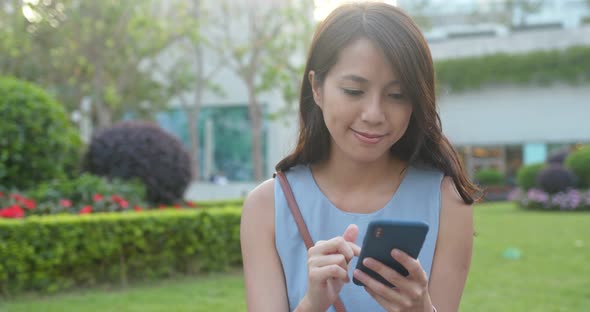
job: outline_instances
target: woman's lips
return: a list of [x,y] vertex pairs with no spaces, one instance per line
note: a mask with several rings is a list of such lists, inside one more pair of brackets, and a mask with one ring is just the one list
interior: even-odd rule
[[368,144],[376,144],[380,142],[385,136],[386,135],[380,134],[366,133],[357,131],[353,129],[352,130],[356,138],[360,140],[362,142]]

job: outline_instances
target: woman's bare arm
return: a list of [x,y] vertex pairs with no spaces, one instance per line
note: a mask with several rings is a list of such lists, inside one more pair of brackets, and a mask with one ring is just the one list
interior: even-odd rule
[[471,261],[473,238],[473,208],[464,203],[457,191],[451,177],[445,177],[441,185],[441,208],[438,235],[429,286],[429,292],[433,303],[439,312],[445,312],[458,311]]
[[267,311],[272,312],[289,310],[287,295],[283,270],[275,245],[275,239],[274,180],[268,180],[249,193],[244,203],[242,214],[240,234],[248,311]]

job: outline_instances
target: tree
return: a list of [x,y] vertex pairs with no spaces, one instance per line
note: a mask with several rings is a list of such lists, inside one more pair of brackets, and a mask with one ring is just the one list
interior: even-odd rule
[[[38,82],[37,77],[42,77],[46,74],[40,61],[42,54],[39,49],[33,48],[33,39],[34,35],[31,28],[32,24],[25,16],[22,12],[24,4],[21,0],[0,0],[0,52],[0,75],[18,77],[19,79]],[[34,17],[28,17],[34,20]]]
[[[122,2],[114,0],[94,1],[61,0],[55,1],[27,1],[13,0],[11,14],[17,26],[15,38],[26,37],[31,47],[27,51],[33,51],[25,57],[35,59],[33,75],[27,71],[26,63],[19,63],[6,71],[14,73],[20,78],[31,78],[56,95],[59,100],[71,111],[76,110],[85,96],[92,99],[92,119],[101,127],[110,125],[115,118],[120,118],[126,113],[131,112],[142,116],[150,115],[166,102],[160,83],[150,75],[149,62],[169,43],[165,20],[158,18],[156,1],[131,0]],[[12,49],[21,50],[17,43],[8,42]],[[22,23],[21,12],[25,12],[26,21]]]
[[547,0],[507,0],[505,3],[505,7],[508,13],[510,20],[507,22],[509,26],[515,27],[519,27],[524,26],[526,14],[534,13],[539,11],[543,6]]
[[299,93],[304,73],[306,57],[309,49],[316,23],[313,17],[314,0],[302,0],[292,2],[282,10],[283,20],[283,28],[273,44],[269,46],[269,57],[266,61],[267,65],[263,74],[263,79],[264,83],[269,85],[268,88],[274,86],[280,89],[285,106],[275,112],[269,114],[270,118],[277,119],[287,115],[293,114],[297,108],[296,103],[299,97]]
[[173,32],[176,40],[169,48],[175,51],[174,62],[158,68],[162,75],[168,78],[167,86],[168,94],[177,98],[188,119],[188,131],[190,138],[190,155],[193,162],[193,177],[197,179],[201,177],[199,162],[199,155],[200,145],[197,125],[202,104],[204,91],[209,90],[222,97],[225,93],[218,85],[213,83],[212,79],[222,66],[221,59],[215,65],[206,68],[204,58],[205,50],[210,49],[211,44],[205,35],[203,30],[209,22],[207,18],[208,14],[207,8],[203,6],[201,0],[193,0],[191,1],[180,1],[173,4],[173,9],[167,17],[173,17],[176,22],[176,28]]
[[[220,2],[221,6],[218,11],[219,15],[216,20],[221,22],[212,29],[217,53],[244,84],[248,94],[248,106],[252,137],[252,156],[255,180],[261,180],[263,176],[262,137],[262,126],[263,114],[259,99],[260,94],[276,88],[280,86],[279,80],[288,81],[291,75],[280,72],[292,70],[298,73],[300,69],[297,65],[290,69],[287,65],[291,59],[293,51],[286,51],[292,44],[287,42],[282,34],[284,30],[288,33],[297,27],[297,23],[307,23],[307,18],[311,19],[311,15],[301,15],[295,24],[292,11],[305,6],[295,0],[274,1],[254,0],[225,0]],[[287,89],[283,89],[283,96],[292,101],[295,93]]]
[[432,8],[432,0],[412,0],[410,1],[401,1],[400,5],[405,11],[409,12],[415,22],[419,25],[422,30],[428,30],[433,27],[432,22],[429,17],[428,10]]

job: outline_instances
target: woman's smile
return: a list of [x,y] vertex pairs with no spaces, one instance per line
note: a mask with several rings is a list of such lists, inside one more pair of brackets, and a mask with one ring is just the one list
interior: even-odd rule
[[382,141],[382,139],[388,134],[371,133],[361,132],[351,128],[356,138],[360,140],[362,142],[368,144],[377,144]]

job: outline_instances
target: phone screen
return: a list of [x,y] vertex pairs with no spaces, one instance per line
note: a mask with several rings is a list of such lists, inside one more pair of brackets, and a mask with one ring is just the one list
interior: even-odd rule
[[[403,251],[414,258],[418,258],[419,254],[427,234],[429,227],[427,223],[420,221],[405,221],[383,220],[378,220],[370,222],[365,236],[356,268],[364,272],[373,278],[390,287],[395,287],[377,273],[365,267],[362,263],[364,258],[373,258],[393,269],[402,275],[406,277],[409,273],[403,266],[392,257],[391,253],[393,249],[398,249]],[[353,282],[360,286],[364,286],[361,282],[353,278]]]

